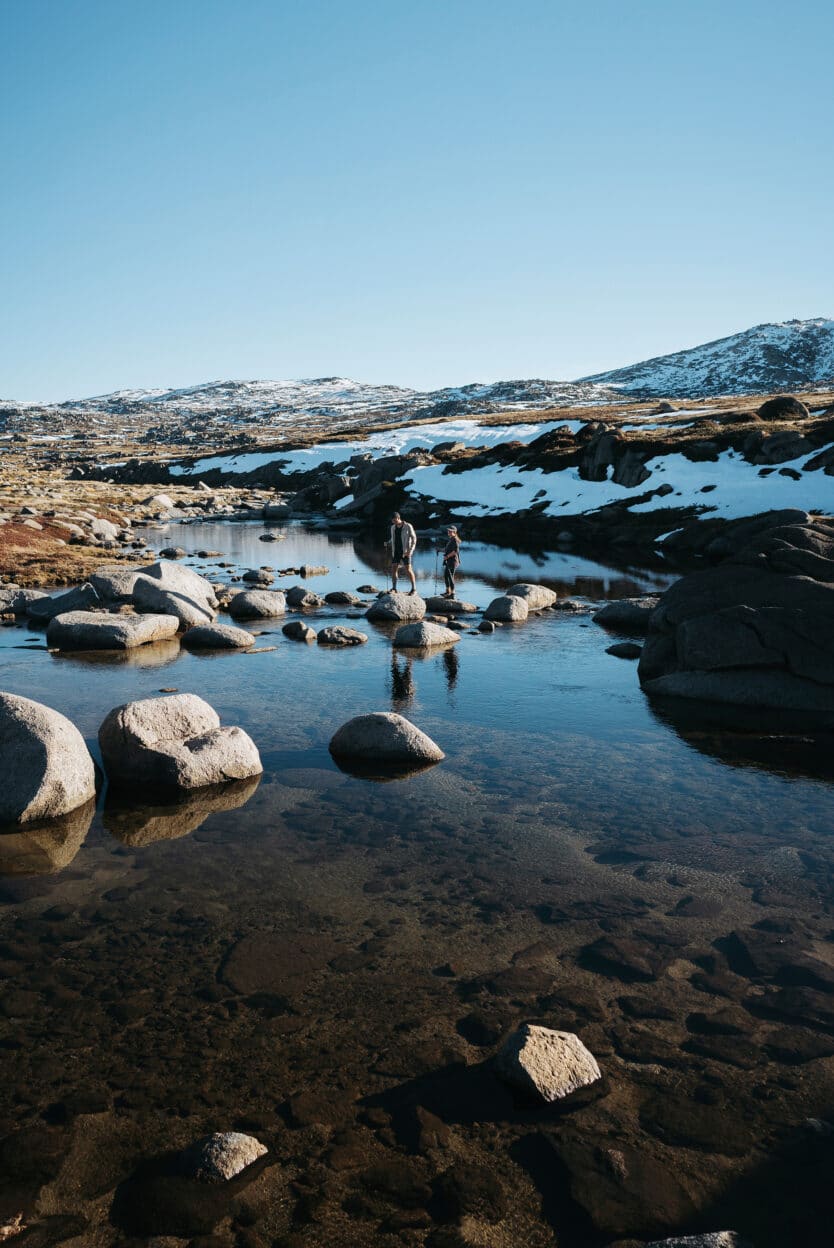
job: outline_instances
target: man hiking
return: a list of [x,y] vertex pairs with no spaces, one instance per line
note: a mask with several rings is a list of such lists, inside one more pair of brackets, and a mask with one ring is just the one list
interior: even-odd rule
[[456,526],[450,525],[447,529],[447,539],[443,553],[443,564],[444,580],[446,589],[442,597],[455,598],[455,575],[460,562],[460,549],[461,543]]
[[410,595],[416,594],[416,580],[411,561],[417,542],[415,528],[408,522],[404,520],[397,511],[392,517],[390,535],[392,588],[396,593],[399,568],[403,566],[411,584]]

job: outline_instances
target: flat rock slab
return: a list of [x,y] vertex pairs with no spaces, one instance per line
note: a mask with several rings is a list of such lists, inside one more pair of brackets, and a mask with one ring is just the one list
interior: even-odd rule
[[451,598],[440,596],[434,596],[425,600],[426,610],[431,613],[436,613],[447,616],[465,614],[475,614],[480,609],[474,604]]
[[51,647],[63,650],[126,650],[176,636],[179,628],[179,621],[176,616],[165,614],[127,615],[110,615],[96,612],[72,611],[58,616],[51,620],[47,628],[47,644]]
[[234,991],[246,996],[261,993],[268,993],[288,997],[303,992],[308,985],[311,976],[324,968],[330,960],[342,952],[342,946],[330,936],[315,933],[305,934],[294,932],[256,932],[237,941],[228,952],[220,970],[220,979]]
[[246,649],[255,644],[255,637],[246,630],[229,625],[217,624],[199,626],[188,629],[182,638],[182,644],[189,649]]

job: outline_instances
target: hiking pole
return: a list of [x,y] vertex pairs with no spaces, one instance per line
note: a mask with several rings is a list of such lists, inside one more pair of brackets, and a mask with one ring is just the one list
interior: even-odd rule
[[435,596],[437,596],[439,586],[438,571],[439,550],[436,548],[435,555],[434,587]]

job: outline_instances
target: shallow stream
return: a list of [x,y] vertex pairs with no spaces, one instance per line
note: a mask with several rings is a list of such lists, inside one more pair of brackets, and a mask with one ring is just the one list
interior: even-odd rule
[[[60,656],[46,651],[42,632],[0,628],[0,687],[58,708],[77,724],[96,754],[96,729],[112,706],[170,689],[197,693],[256,740],[266,769],[260,783],[202,795],[174,807],[113,806],[105,799],[58,838],[0,840],[1,1134],[0,1216],[11,1216],[38,1189],[43,1214],[87,1219],[80,1243],[105,1245],[217,1233],[217,1244],[395,1244],[592,1245],[686,1229],[739,1229],[760,1248],[812,1241],[830,1216],[830,1135],[804,1123],[834,1114],[834,953],[832,911],[834,788],[803,740],[756,742],[711,720],[652,707],[639,690],[635,666],[605,653],[612,638],[582,614],[548,612],[487,636],[467,632],[453,649],[419,659],[391,650],[390,631],[360,622],[369,644],[343,651],[289,642],[275,620],[258,629],[257,652],[191,656],[174,641],[115,656]],[[157,548],[176,541],[213,580],[252,566],[328,565],[309,585],[320,592],[386,583],[382,546],[289,527],[282,542],[260,543],[258,525],[179,525],[148,535]],[[527,1019],[579,1033],[604,1067],[605,1087],[566,1114],[515,1104],[486,1064],[507,1031]],[[269,1145],[276,1163],[221,1208],[122,1181],[143,1163],[212,1130],[250,1129]],[[466,547],[458,596],[482,606],[513,580],[543,581],[566,597],[611,598],[660,589],[672,579],[657,570],[617,569],[573,556]],[[447,760],[407,780],[383,784],[342,774],[326,744],[340,723],[367,710],[399,710],[440,743]],[[420,592],[433,590],[434,551],[419,554]],[[413,1129],[415,1106],[441,1120],[431,1139]]]

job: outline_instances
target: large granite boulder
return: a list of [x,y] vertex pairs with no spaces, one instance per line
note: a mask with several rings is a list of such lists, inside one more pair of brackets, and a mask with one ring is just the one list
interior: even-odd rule
[[687,575],[665,592],[654,611],[638,669],[642,686],[649,693],[754,707],[829,712],[834,722],[834,520],[809,520],[806,524],[785,525],[758,532],[747,544],[717,566]]
[[459,633],[441,625],[424,621],[401,626],[394,635],[393,644],[396,648],[419,649],[426,649],[458,643],[460,639]]
[[139,610],[174,616],[184,628],[190,628],[211,623],[215,616],[215,610],[209,606],[205,596],[192,597],[182,591],[166,587],[163,581],[144,575],[138,575],[134,583],[132,601]]
[[259,775],[263,770],[257,749],[247,734],[237,727],[221,728],[218,713],[207,703],[194,694],[177,694],[172,696],[142,699],[111,710],[100,727],[98,737],[105,768],[111,781],[148,786],[159,789],[193,789]]
[[90,576],[89,581],[103,603],[130,602],[137,577],[145,571],[145,567],[101,566]]
[[559,598],[556,593],[543,585],[530,583],[518,583],[513,585],[506,590],[507,595],[523,598],[527,603],[529,610],[543,609],[551,606]]
[[112,615],[101,612],[71,611],[55,617],[49,622],[46,635],[48,645],[59,650],[126,650],[175,636],[179,627],[178,617],[168,614]]
[[484,612],[484,618],[491,621],[506,622],[523,622],[528,618],[529,610],[527,602],[525,598],[514,595],[506,594],[492,600]]
[[426,612],[426,602],[417,594],[411,594],[391,591],[383,594],[372,604],[366,614],[366,618],[371,621],[384,622],[407,622],[421,620]]
[[523,1024],[521,1028],[511,1035],[495,1059],[497,1072],[509,1083],[545,1102],[552,1103],[598,1081],[602,1075],[595,1058],[575,1034],[531,1024]]
[[217,609],[217,599],[211,583],[188,566],[165,560],[160,561],[141,567],[141,574],[158,581],[163,589],[204,605],[213,611]]
[[3,783],[0,789],[0,824],[27,823],[64,816],[95,798],[95,774],[93,761],[78,729],[60,713],[35,701],[14,694],[0,693],[0,756],[3,760]]
[[285,595],[281,591],[259,590],[248,590],[235,594],[231,599],[227,609],[229,614],[235,619],[265,619],[282,617],[285,613],[286,607]]

